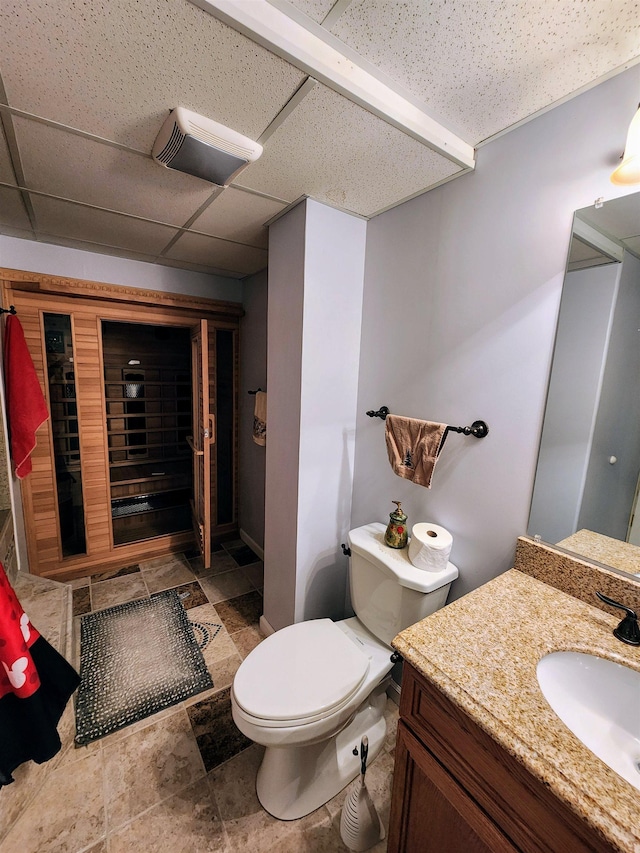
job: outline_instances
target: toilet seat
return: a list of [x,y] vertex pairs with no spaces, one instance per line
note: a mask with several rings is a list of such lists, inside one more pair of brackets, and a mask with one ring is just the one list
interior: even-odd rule
[[274,633],[256,647],[240,666],[234,678],[233,695],[239,709],[264,727],[285,727],[311,723],[335,712],[348,703],[361,686],[369,670],[370,661],[368,656],[339,624],[329,619],[317,619],[294,624]]

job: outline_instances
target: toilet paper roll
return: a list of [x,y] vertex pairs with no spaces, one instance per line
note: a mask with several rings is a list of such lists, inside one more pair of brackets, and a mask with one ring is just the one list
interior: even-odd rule
[[446,568],[452,547],[453,541],[451,534],[443,527],[430,523],[418,523],[413,526],[408,552],[410,561],[416,568],[432,572],[437,572]]

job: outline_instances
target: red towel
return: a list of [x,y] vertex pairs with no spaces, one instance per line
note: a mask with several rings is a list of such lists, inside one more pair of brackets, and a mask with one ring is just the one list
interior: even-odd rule
[[22,326],[17,316],[9,315],[6,322],[5,331],[4,364],[7,413],[9,426],[11,454],[17,478],[23,478],[31,472],[32,466],[30,455],[36,445],[36,431],[49,417],[46,403],[35,370],[32,359],[27,347]]

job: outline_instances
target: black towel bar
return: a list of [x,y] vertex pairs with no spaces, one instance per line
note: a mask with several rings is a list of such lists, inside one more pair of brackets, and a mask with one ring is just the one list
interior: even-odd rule
[[[472,435],[477,438],[483,438],[488,434],[489,430],[488,426],[485,421],[477,420],[469,426],[459,427],[461,426],[447,426],[443,435],[442,446],[449,432],[454,432],[466,435]],[[382,406],[378,411],[371,410],[366,412],[367,416],[372,417],[377,417],[385,420],[390,411],[387,406]]]
[[12,304],[8,309],[0,307],[0,314],[4,314],[5,313],[14,315],[18,314],[15,308]]

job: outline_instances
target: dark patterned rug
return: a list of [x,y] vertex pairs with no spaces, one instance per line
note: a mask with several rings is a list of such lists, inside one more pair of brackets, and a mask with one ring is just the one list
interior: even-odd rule
[[76,744],[85,745],[214,686],[185,611],[175,590],[169,590],[147,599],[138,600],[83,616],[81,620],[80,685],[76,701]]

